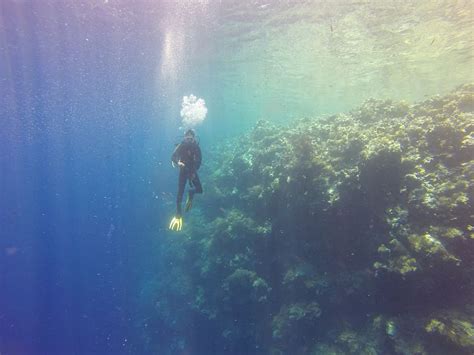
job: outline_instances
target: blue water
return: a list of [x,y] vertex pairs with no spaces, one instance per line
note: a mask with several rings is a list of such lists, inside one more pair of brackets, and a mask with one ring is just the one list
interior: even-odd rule
[[150,68],[149,22],[129,24],[125,22],[107,23],[107,18],[100,22],[100,11],[66,2],[37,2],[7,1],[0,4],[0,25],[2,62],[0,66],[1,89],[0,218],[0,353],[5,354],[112,354],[125,353],[132,343],[134,314],[130,306],[140,280],[147,271],[145,262],[136,262],[151,258],[147,245],[163,224],[160,193],[174,187],[168,156],[174,136],[169,139],[163,131],[177,128],[177,122],[167,119],[160,100],[153,96]]

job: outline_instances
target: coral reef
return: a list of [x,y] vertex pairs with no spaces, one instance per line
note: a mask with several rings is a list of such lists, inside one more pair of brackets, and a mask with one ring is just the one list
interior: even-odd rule
[[352,112],[314,119],[305,118],[292,123],[290,127],[278,127],[261,120],[251,132],[208,153],[212,156],[202,175],[206,177],[206,193],[200,202],[201,207],[186,224],[190,227],[178,239],[171,237],[163,259],[175,263],[168,275],[158,275],[154,297],[173,309],[174,317],[159,306],[151,317],[159,318],[171,329],[170,334],[196,349],[203,349],[198,335],[189,338],[189,316],[196,325],[214,336],[212,349],[207,348],[201,353],[263,354],[473,354],[474,236],[474,85],[463,85],[444,97],[435,97],[414,105],[370,99]]
[[440,335],[459,347],[474,352],[474,325],[468,320],[459,319],[454,315],[448,315],[441,320],[433,319],[427,324],[425,328],[428,333],[432,333]]

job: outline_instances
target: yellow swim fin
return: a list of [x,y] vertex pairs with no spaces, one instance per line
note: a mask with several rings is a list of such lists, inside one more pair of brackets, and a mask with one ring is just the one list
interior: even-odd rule
[[169,225],[169,229],[172,230],[181,231],[182,229],[183,224],[183,220],[181,216],[177,215],[178,216],[174,216]]

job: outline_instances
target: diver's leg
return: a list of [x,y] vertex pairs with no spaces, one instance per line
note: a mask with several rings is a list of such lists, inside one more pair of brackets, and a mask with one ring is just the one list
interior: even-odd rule
[[197,173],[194,173],[194,175],[192,179],[192,183],[194,188],[193,190],[193,194],[195,193],[199,194],[203,193],[203,191],[201,183],[199,177]]
[[192,205],[193,198],[195,193],[201,193],[203,192],[201,183],[197,174],[198,173],[194,173],[192,177],[190,179],[190,184],[193,188],[188,191],[188,197],[186,202],[185,211],[189,211],[191,209]]
[[181,207],[185,186],[187,179],[187,174],[182,170],[184,169],[180,169],[178,183],[177,203],[177,215],[181,215],[182,214]]

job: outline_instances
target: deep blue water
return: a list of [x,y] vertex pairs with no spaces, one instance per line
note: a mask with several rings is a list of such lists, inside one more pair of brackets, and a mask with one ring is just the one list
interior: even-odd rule
[[[5,1],[0,4],[0,25],[2,62],[0,66],[1,91],[0,176],[0,349],[1,354],[82,354],[89,353],[112,354],[125,353],[133,340],[134,314],[130,307],[140,279],[146,273],[144,260],[151,257],[147,252],[147,243],[156,236],[163,221],[161,216],[162,192],[174,187],[171,170],[168,163],[174,137],[167,138],[161,102],[152,96],[151,68],[146,24],[109,24],[90,9],[64,2],[27,2]],[[170,129],[177,129],[176,122],[168,119]]]

